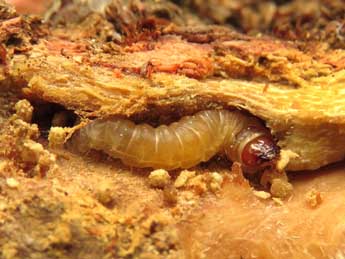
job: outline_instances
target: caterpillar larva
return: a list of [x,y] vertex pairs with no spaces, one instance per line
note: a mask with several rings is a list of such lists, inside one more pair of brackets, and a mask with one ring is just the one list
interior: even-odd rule
[[179,121],[168,125],[162,125],[156,128],[146,124],[135,124],[129,120],[121,119],[99,119],[90,123],[73,136],[73,143],[81,150],[95,149],[103,151],[115,158],[120,158],[125,164],[136,167],[145,167],[171,169],[191,167],[209,159],[224,150],[230,160],[241,162],[246,169],[255,170],[260,168],[263,163],[271,161],[277,156],[277,149],[268,130],[256,119],[238,111],[218,110],[207,110],[199,112],[192,116],[185,116]]

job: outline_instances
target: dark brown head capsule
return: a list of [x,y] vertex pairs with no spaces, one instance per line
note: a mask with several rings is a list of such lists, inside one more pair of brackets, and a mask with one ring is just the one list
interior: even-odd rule
[[254,173],[259,171],[265,168],[273,165],[279,153],[279,149],[273,139],[268,129],[257,123],[256,125],[247,127],[240,132],[236,137],[232,145],[228,146],[225,150],[229,159],[233,161],[236,161],[241,163],[245,172],[250,173]]
[[256,169],[260,169],[260,168],[264,167],[273,161],[277,158],[279,152],[278,148],[271,137],[266,135],[261,135],[252,140],[245,145],[242,150],[241,155],[241,161],[245,167]]

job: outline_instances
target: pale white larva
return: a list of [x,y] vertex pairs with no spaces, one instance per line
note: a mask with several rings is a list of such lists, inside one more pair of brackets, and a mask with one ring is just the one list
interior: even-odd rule
[[191,167],[208,160],[219,152],[225,151],[231,161],[239,161],[247,167],[258,168],[262,163],[273,160],[277,154],[277,149],[268,131],[258,120],[239,111],[217,110],[208,110],[199,112],[192,116],[185,116],[180,120],[169,125],[162,125],[155,128],[147,124],[135,124],[129,120],[121,119],[98,119],[88,124],[73,136],[72,141],[80,150],[94,149],[103,151],[115,158],[121,159],[125,164],[136,167],[145,167],[171,169]]

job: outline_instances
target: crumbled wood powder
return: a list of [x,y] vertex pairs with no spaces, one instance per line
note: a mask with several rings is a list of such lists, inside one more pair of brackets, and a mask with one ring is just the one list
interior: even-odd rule
[[55,154],[51,154],[48,150],[45,150],[41,144],[34,141],[30,139],[26,139],[28,140],[24,140],[23,145],[21,149],[21,157],[24,162],[35,164],[34,172],[35,170],[37,174],[41,174],[53,168],[55,164],[56,160]]
[[261,199],[265,199],[264,200],[271,198],[271,194],[268,192],[263,191],[259,191],[253,190],[253,194],[257,197]]
[[201,194],[207,191],[217,192],[221,189],[224,179],[223,175],[219,174],[218,172],[214,172],[210,173],[196,175],[196,171],[183,170],[177,178],[174,183],[174,187],[177,188],[190,188],[197,192],[195,193]]
[[272,196],[283,199],[286,198],[292,194],[293,188],[292,184],[287,181],[287,180],[279,178],[276,178],[272,180],[272,184],[270,190]]
[[195,177],[196,173],[195,171],[183,170],[177,178],[174,183],[175,188],[180,188],[186,185],[187,181],[192,178]]
[[312,189],[306,193],[305,198],[307,205],[312,208],[315,208],[321,204],[323,200],[322,194],[318,191],[316,189]]
[[[10,161],[14,166],[19,170],[23,170],[32,176],[40,174],[42,176],[48,172],[58,168],[55,156],[45,149],[41,144],[37,142],[40,134],[37,124],[31,124],[25,121],[18,115],[22,113],[21,110],[28,105],[24,100],[20,105],[17,103],[19,113],[11,116],[6,123],[6,130],[1,136],[0,143],[2,141],[3,147],[0,151],[1,155],[7,156],[15,154],[14,159]],[[29,116],[26,114],[21,117],[27,117]]]
[[198,194],[202,194],[206,192],[208,188],[207,187],[207,182],[204,175],[198,175],[188,180],[187,186],[190,187],[192,187]]
[[52,127],[49,132],[48,140],[49,142],[49,146],[52,147],[62,147],[66,140],[68,135],[70,132],[70,128],[54,127]]
[[292,159],[298,158],[299,156],[298,154],[290,150],[286,150],[282,149],[280,152],[280,158],[277,163],[277,166],[276,166],[279,171],[283,171],[290,161]]
[[32,119],[33,109],[32,104],[31,106],[30,102],[25,99],[18,101],[15,105],[16,116],[20,119],[26,122],[30,123]]
[[274,179],[281,179],[281,181],[283,181],[288,182],[289,180],[287,175],[285,171],[279,171],[274,168],[275,169],[271,169],[265,170],[261,176],[260,180],[260,184],[264,187],[270,187]]
[[163,188],[169,184],[171,178],[169,174],[166,170],[162,169],[159,169],[152,171],[149,176],[149,183],[151,187],[162,188]]
[[11,188],[17,188],[19,185],[19,183],[16,179],[12,178],[7,178],[6,181],[7,186]]
[[224,177],[220,174],[216,172],[212,172],[210,176],[210,182],[209,187],[212,192],[216,192],[220,190],[223,183]]
[[13,241],[9,241],[3,245],[1,253],[2,258],[7,259],[16,258],[18,252],[17,247],[18,246],[16,242]]

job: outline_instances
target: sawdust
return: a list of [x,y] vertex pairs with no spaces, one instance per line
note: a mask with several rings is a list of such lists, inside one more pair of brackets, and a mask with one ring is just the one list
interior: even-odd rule
[[[50,122],[55,127],[50,128],[49,143],[36,124],[32,123],[32,113],[36,112],[27,100],[18,101],[23,95],[38,107],[43,103],[59,103],[66,109],[74,110],[81,119],[119,115],[141,121],[191,114],[205,108],[242,108],[265,120],[283,148],[299,154],[292,162],[283,161],[280,168],[313,169],[340,159],[344,153],[343,144],[344,132],[339,131],[345,120],[341,110],[343,104],[340,90],[343,84],[341,52],[325,60],[329,52],[301,51],[301,45],[267,37],[255,37],[237,33],[224,27],[208,26],[190,27],[178,18],[182,13],[173,8],[166,11],[177,24],[161,23],[159,19],[150,19],[143,13],[130,13],[144,32],[134,36],[122,20],[109,22],[99,14],[93,14],[70,24],[68,29],[56,25],[48,33],[36,18],[19,16],[1,2],[0,16],[5,22],[0,25],[1,36],[0,69],[0,144],[0,240],[1,256],[5,258],[170,258],[188,258],[188,238],[195,237],[194,243],[204,249],[203,254],[222,252],[240,257],[247,254],[237,243],[229,252],[223,242],[239,236],[230,231],[237,227],[250,238],[263,229],[268,229],[270,239],[261,238],[279,252],[276,240],[292,243],[291,233],[299,233],[300,229],[292,229],[296,222],[291,220],[289,238],[283,230],[278,234],[273,231],[286,217],[285,207],[291,202],[276,197],[287,197],[292,192],[284,173],[280,178],[266,174],[265,185],[271,185],[273,199],[269,201],[267,193],[253,192],[238,163],[213,169],[209,164],[199,166],[188,171],[152,174],[150,180],[150,171],[129,168],[98,153],[77,155],[63,148],[72,128],[66,128],[67,111],[57,111]],[[302,198],[303,204],[314,209],[329,205],[319,191],[312,191]],[[59,24],[59,19],[80,19],[77,15],[57,17],[52,23]],[[269,228],[259,228],[258,220],[262,222],[273,221]],[[185,237],[182,233],[195,224],[196,228]],[[335,91],[339,96],[339,103],[332,105]],[[323,102],[316,104],[314,99],[321,97]],[[209,218],[204,229],[202,223],[204,218]],[[205,244],[197,243],[204,238],[209,238]],[[255,220],[250,224],[242,224],[246,220]],[[227,199],[226,188],[232,188]],[[282,208],[282,216],[274,214]],[[327,243],[327,236],[323,235],[323,243]],[[304,194],[304,190],[298,190],[296,194]],[[213,240],[220,240],[221,248]],[[316,145],[305,146],[306,141]],[[211,209],[208,203],[216,205]],[[272,203],[278,206],[265,206]],[[179,22],[185,26],[178,27]]]

